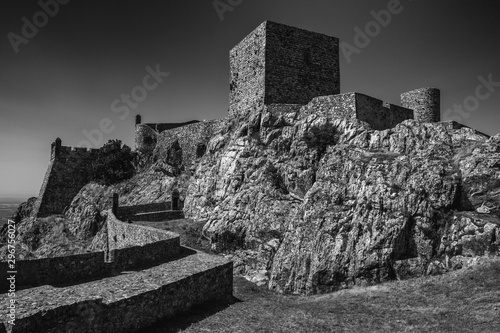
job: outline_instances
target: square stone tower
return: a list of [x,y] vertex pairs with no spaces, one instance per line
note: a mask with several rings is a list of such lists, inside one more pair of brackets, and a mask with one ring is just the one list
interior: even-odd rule
[[251,111],[270,104],[307,104],[313,97],[340,94],[339,42],[337,38],[269,21],[265,21],[230,51],[230,116],[248,116]]

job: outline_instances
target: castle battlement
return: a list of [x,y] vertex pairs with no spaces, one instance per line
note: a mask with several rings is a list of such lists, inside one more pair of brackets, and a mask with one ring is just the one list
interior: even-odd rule
[[62,140],[58,137],[51,145],[51,160],[58,158],[67,158],[71,157],[86,158],[90,158],[94,157],[98,153],[99,149],[94,148],[62,146]]
[[44,217],[63,213],[64,209],[70,204],[73,198],[88,181],[87,174],[87,168],[98,153],[99,149],[91,149],[67,146],[63,146],[61,138],[57,138],[51,145],[51,149],[50,162],[47,170],[36,202],[32,212],[32,216],[39,217]]
[[[423,122],[440,122],[440,91],[435,88],[422,88],[401,94],[401,106],[385,102],[381,100],[358,92],[340,93],[339,39],[334,37],[266,20],[230,50],[230,68],[229,117],[246,119],[265,109],[272,112],[280,112],[299,107],[300,117],[315,112],[324,112],[330,117],[343,117],[360,120],[369,123],[374,130],[384,130],[395,126],[405,120],[412,119]],[[166,131],[169,143],[173,140],[172,136],[179,137],[184,133],[183,128],[197,122],[175,123],[143,124],[141,116],[137,114],[136,120],[135,147],[137,151],[152,154],[161,139],[160,134]],[[191,126],[188,132],[196,137],[200,136]],[[196,126],[201,131],[206,131],[204,126]],[[182,147],[183,151],[195,149],[189,149]],[[184,144],[189,146],[192,140]],[[193,160],[192,156],[187,160]]]

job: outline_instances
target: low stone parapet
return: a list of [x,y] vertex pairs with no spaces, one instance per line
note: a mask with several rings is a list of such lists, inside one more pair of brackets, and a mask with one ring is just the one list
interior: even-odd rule
[[[161,319],[168,318],[185,311],[196,305],[209,301],[224,300],[231,300],[233,284],[232,263],[223,258],[183,248],[181,258],[164,264],[140,271],[127,273],[81,284],[64,287],[43,286],[19,291],[16,296],[17,308],[15,326],[6,323],[7,333],[60,332],[84,333],[89,332],[97,333],[132,332],[150,325]],[[8,311],[5,301],[0,306],[0,316],[5,323]],[[0,294],[0,299],[6,296]]]

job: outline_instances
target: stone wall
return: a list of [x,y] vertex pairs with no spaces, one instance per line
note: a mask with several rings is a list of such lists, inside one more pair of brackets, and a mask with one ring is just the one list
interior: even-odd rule
[[177,238],[177,235],[173,233],[149,227],[137,225],[132,223],[125,223],[120,221],[109,211],[107,211],[107,218],[106,222],[108,239],[108,247],[110,250],[121,249],[138,246],[144,246],[144,245]]
[[259,109],[265,104],[306,104],[314,97],[318,96],[338,94],[340,90],[339,45],[336,38],[273,22],[265,21],[230,51],[230,115],[247,117],[251,110]]
[[[149,270],[143,274],[139,273],[100,281],[93,284],[56,289],[45,286],[39,290],[29,290],[25,296],[22,290],[18,294],[19,305],[23,310],[18,312],[14,328],[5,322],[8,332],[30,333],[34,332],[111,333],[132,332],[155,323],[161,318],[168,318],[188,310],[195,305],[211,301],[228,301],[232,299],[232,288],[233,282],[232,263],[204,255],[193,255],[174,262]],[[5,308],[0,307],[0,314],[4,312]],[[41,305],[33,306],[34,301]]]
[[332,96],[322,96],[312,99],[310,103],[300,111],[305,115],[312,113],[322,113],[327,117],[338,117],[350,119],[356,119],[369,123],[373,129],[382,130],[395,127],[398,124],[407,119],[413,119],[414,114],[413,110],[391,104],[386,104],[381,100],[359,93],[346,93]]
[[182,152],[181,160],[176,162],[182,165],[187,169],[191,167],[193,162],[204,154],[206,145],[213,135],[220,127],[223,123],[224,119],[219,120],[205,121],[196,123],[165,131],[159,135],[157,144],[154,153],[158,159],[167,161],[170,160],[172,153],[172,149],[178,142],[178,146]]
[[144,153],[152,153],[156,145],[159,134],[165,131],[192,124],[199,122],[195,120],[187,122],[179,123],[147,123],[143,124],[139,123],[136,124],[135,135],[135,150]]
[[324,114],[327,118],[334,117],[339,117],[351,119],[356,119],[356,93],[346,93],[342,94],[328,96],[322,96],[314,98],[311,101],[303,110],[303,114],[306,116],[312,113],[319,114],[317,113]]
[[404,107],[415,110],[415,120],[422,122],[439,122],[441,117],[440,116],[440,90],[435,88],[422,88],[401,94],[401,103]]
[[[106,224],[108,239],[108,251],[87,253],[69,256],[29,260],[16,261],[16,266],[18,273],[16,277],[16,287],[37,286],[47,284],[54,284],[69,283],[111,275],[117,272],[162,262],[179,254],[180,248],[179,235],[166,231],[139,225],[125,223],[117,220],[109,211]],[[0,269],[2,273],[2,279],[0,283],[0,293],[8,289],[7,281],[4,275],[8,271],[6,262],[0,262]]]
[[264,104],[265,88],[265,72],[266,74],[265,54],[266,22],[264,22],[246,37],[236,46],[230,52],[230,107],[229,112],[230,116],[235,116],[253,107],[261,106]]
[[[49,284],[54,284],[69,283],[88,279],[96,277],[109,275],[112,271],[113,265],[105,262],[105,252],[94,252],[69,256],[28,260],[20,260],[16,261],[16,268],[18,273],[16,276],[16,288],[18,289]],[[0,266],[2,277],[0,284],[0,293],[5,292],[8,288],[4,275],[7,270],[7,262],[0,262]]]
[[357,118],[368,123],[376,130],[382,130],[395,127],[398,124],[405,120],[414,118],[414,111],[403,107],[390,104],[384,104],[384,102],[378,99],[362,94],[356,93],[356,102]]
[[41,217],[45,217],[63,213],[64,209],[69,205],[74,197],[79,191],[88,181],[87,167],[95,157],[98,151],[97,149],[75,148],[61,146],[61,140],[57,139],[51,146],[51,158],[39,195],[32,212],[32,216]]

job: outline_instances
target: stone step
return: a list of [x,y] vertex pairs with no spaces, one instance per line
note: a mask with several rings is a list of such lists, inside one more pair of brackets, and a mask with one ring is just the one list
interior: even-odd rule
[[[178,259],[139,271],[129,271],[120,275],[99,280],[65,287],[56,287],[47,285],[18,291],[16,295],[16,316],[15,327],[7,323],[8,302],[1,302],[0,307],[0,314],[8,333],[17,332],[71,332],[75,333],[92,332],[131,332],[150,325],[161,319],[170,317],[190,309],[192,306],[213,300],[232,300],[232,288],[233,284],[232,263],[219,256],[214,256],[183,247]],[[7,294],[0,295],[0,299],[8,299]],[[0,322],[0,333],[2,328]]]

